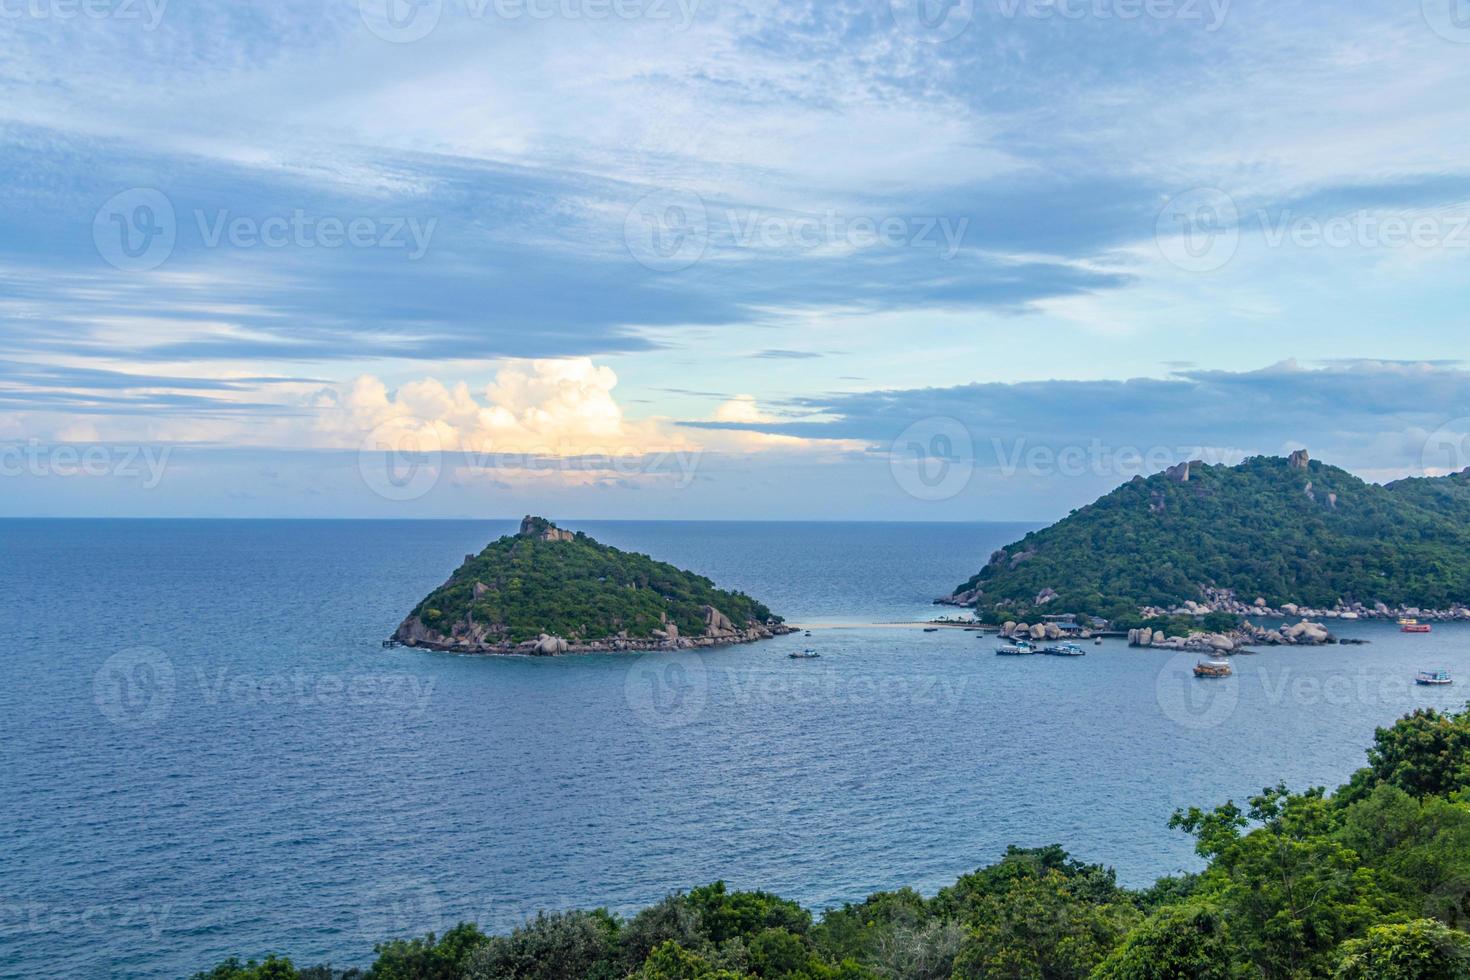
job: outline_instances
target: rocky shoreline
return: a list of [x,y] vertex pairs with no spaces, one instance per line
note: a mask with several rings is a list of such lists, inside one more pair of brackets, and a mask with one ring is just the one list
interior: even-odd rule
[[449,635],[428,628],[416,615],[406,618],[386,644],[448,652],[493,655],[550,656],[566,654],[679,651],[749,643],[795,632],[796,628],[778,622],[738,628],[719,610],[705,606],[705,632],[695,636],[680,635],[677,625],[670,621],[647,637],[618,636],[585,642],[569,641],[563,637],[542,633],[535,639],[516,642],[498,639],[480,624],[460,622]]

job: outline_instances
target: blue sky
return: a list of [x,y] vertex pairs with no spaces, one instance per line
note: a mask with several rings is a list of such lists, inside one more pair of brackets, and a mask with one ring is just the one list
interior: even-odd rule
[[1470,465],[1470,301],[1470,12],[1461,0],[1353,4],[1219,0],[916,0],[810,4],[685,0],[412,0],[256,4],[171,0],[9,0],[0,18],[0,515],[505,516],[536,510],[567,517],[1053,519],[1136,473],[1192,456],[1224,461],[1301,446],[1374,480]]

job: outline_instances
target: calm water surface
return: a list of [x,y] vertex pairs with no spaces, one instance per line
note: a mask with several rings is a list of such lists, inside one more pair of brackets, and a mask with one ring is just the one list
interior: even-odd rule
[[[680,657],[475,658],[379,647],[405,612],[469,553],[514,526],[508,522],[284,522],[0,521],[0,588],[6,680],[0,692],[0,976],[182,976],[234,954],[288,953],[299,963],[364,964],[374,941],[472,919],[501,930],[541,908],[604,905],[624,911],[718,877],[823,907],[905,884],[930,892],[1017,844],[1063,843],[1081,858],[1111,863],[1129,885],[1197,865],[1186,838],[1164,827],[1173,808],[1239,798],[1272,782],[1337,785],[1358,764],[1375,728],[1416,705],[1460,706],[1470,674],[1462,626],[1406,638],[1387,625],[1345,624],[1338,632],[1370,638],[1371,645],[1274,651],[1237,659],[1235,678],[1197,683],[1187,674],[1195,659],[1105,644],[1082,658],[1000,658],[978,633],[832,625],[910,621],[934,614],[928,600],[959,583],[1025,528],[1012,525],[574,523],[607,543],[648,552],[760,597],[791,620],[828,627],[762,644]],[[1417,688],[1408,679],[1424,666],[1456,669],[1459,687]],[[785,654],[810,644],[823,659],[793,662]]]

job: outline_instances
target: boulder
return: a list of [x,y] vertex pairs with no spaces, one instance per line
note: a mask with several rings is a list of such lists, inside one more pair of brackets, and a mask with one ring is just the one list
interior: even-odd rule
[[1035,640],[1042,640],[1046,638],[1047,634],[1046,626],[1042,624],[1036,624],[1031,627],[1030,632],[1031,638]]
[[476,581],[473,587],[473,598],[478,599],[493,590],[483,582]]
[[1290,468],[1300,470],[1307,470],[1310,459],[1308,451],[1304,448],[1292,452],[1288,458],[1288,464]]
[[534,654],[544,656],[565,653],[569,646],[566,640],[560,637],[548,635],[543,633],[539,637],[534,646]]
[[724,613],[712,606],[706,605],[700,608],[704,616],[706,631],[711,634],[734,632],[735,628],[733,623]]
[[1152,643],[1156,645],[1164,643],[1166,637],[1163,631],[1159,630],[1155,630],[1152,635]]

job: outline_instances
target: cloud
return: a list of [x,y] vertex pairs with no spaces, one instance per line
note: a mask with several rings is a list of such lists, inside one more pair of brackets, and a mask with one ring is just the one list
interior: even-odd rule
[[1097,447],[1101,449],[1163,450],[1162,459],[1207,453],[1228,462],[1251,453],[1279,454],[1285,446],[1305,444],[1319,457],[1374,475],[1412,473],[1422,468],[1425,438],[1446,426],[1470,429],[1470,371],[1437,363],[1361,360],[1306,366],[1288,360],[1253,372],[1183,370],[1168,378],[975,384],[954,387],[867,392],[796,398],[783,405],[782,416],[757,419],[733,409],[707,422],[686,422],[690,427],[735,429],[813,439],[856,440],[884,451],[911,426],[952,420],[972,442],[967,456],[983,466],[999,467],[1030,448]]

